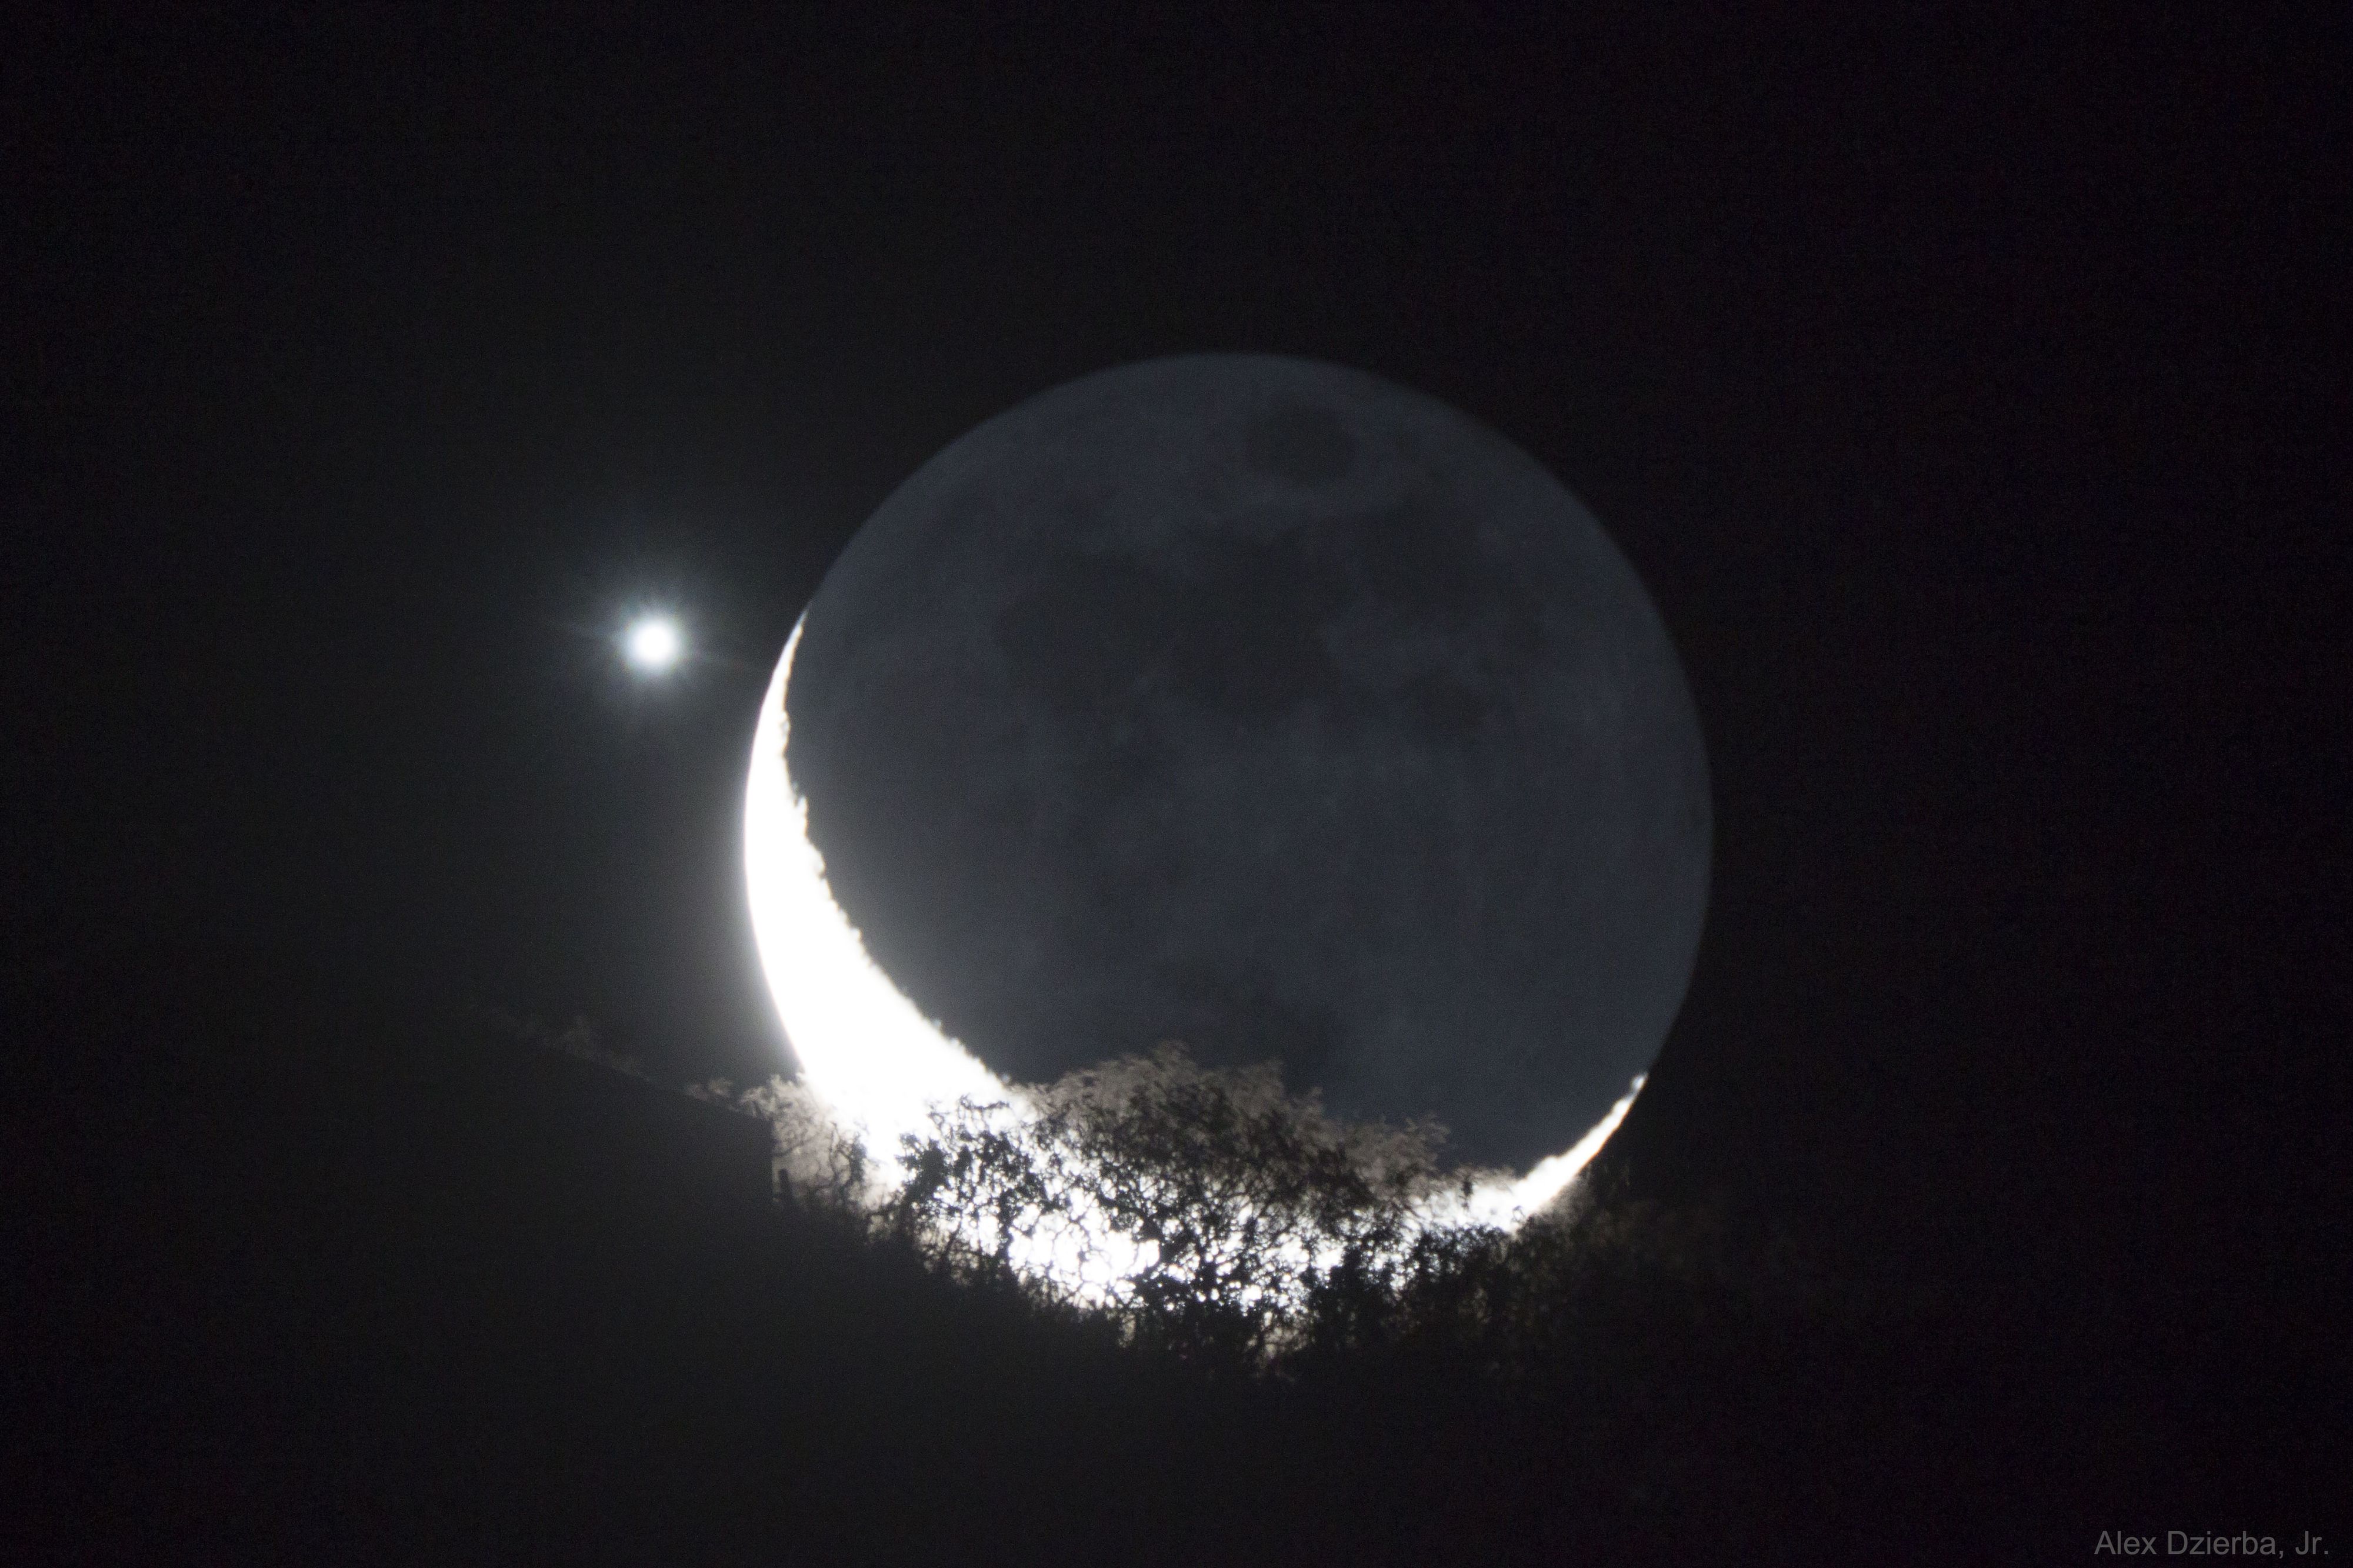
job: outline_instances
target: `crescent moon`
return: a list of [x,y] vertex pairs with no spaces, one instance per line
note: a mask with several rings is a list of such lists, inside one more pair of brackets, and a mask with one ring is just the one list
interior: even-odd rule
[[[751,754],[744,817],[746,884],[751,915],[765,978],[807,1083],[862,1141],[882,1180],[899,1173],[900,1136],[926,1131],[931,1111],[963,1099],[1005,1102],[1019,1115],[1029,1100],[921,1011],[875,963],[826,882],[823,858],[808,837],[807,803],[791,783],[786,700],[802,626],[797,624],[779,660],[761,709]],[[1603,1117],[1567,1150],[1538,1162],[1525,1173],[1493,1176],[1478,1184],[1450,1218],[1511,1227],[1561,1195],[1623,1121],[1644,1081],[1639,1075]]]

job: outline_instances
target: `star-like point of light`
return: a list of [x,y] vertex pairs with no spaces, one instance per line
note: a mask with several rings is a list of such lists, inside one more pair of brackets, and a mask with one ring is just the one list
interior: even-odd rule
[[647,616],[634,622],[623,636],[623,651],[629,664],[641,674],[659,675],[676,666],[685,654],[685,638],[677,622],[667,616]]

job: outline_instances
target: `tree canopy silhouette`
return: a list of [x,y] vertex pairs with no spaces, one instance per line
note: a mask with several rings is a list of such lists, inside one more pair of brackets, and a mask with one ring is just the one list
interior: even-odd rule
[[929,1131],[903,1138],[895,1162],[877,1160],[802,1087],[777,1081],[742,1099],[777,1127],[780,1186],[793,1204],[913,1253],[936,1273],[1021,1295],[1041,1309],[1107,1326],[1124,1344],[1211,1371],[1302,1371],[1375,1355],[1422,1360],[1506,1379],[1522,1379],[1560,1361],[1595,1315],[1665,1324],[1646,1298],[1664,1287],[1681,1312],[1720,1298],[1722,1237],[1645,1206],[1541,1214],[1512,1231],[1470,1221],[1461,1204],[1486,1172],[1443,1166],[1441,1126],[1347,1122],[1327,1114],[1316,1095],[1288,1093],[1275,1066],[1208,1068],[1175,1044],[1080,1071],[1013,1102],[962,1100],[933,1110]]

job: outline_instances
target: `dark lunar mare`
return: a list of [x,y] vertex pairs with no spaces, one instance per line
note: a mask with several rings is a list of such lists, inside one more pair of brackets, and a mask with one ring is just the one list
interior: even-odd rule
[[1688,984],[1706,904],[1711,832],[1707,767],[1694,710],[1669,638],[1633,572],[1589,514],[1525,453],[1447,405],[1360,373],[1296,359],[1207,354],[1155,361],[1094,374],[1033,398],[950,445],[883,503],[831,570],[808,611],[789,696],[790,766],[837,899],[900,989],[1002,1075],[1029,1081],[1175,1037],[1213,1064],[1281,1058],[1287,1080],[1353,1116],[1439,1116],[1461,1158],[1525,1165],[1580,1136],[1653,1060]]

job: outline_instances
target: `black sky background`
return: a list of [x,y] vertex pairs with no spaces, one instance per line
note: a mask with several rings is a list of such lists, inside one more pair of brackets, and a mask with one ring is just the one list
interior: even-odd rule
[[[585,1014],[664,1077],[757,1079],[782,1063],[739,888],[742,770],[764,674],[835,552],[896,483],[971,425],[1071,376],[1161,353],[1251,349],[1335,359],[1448,399],[1529,449],[1594,509],[1645,579],[1683,656],[1711,751],[1719,836],[1713,908],[1688,1005],[1622,1142],[1638,1188],[1734,1198],[1818,1237],[1841,1263],[2012,1312],[2149,1313],[2320,1338],[2342,1262],[2345,551],[2345,15],[2329,7],[2105,19],[1976,7],[1735,21],[1708,7],[1640,7],[1106,21],[1092,9],[777,13],[721,27],[627,6],[428,24],[399,11],[59,25],[5,49],[0,450],[11,626],[8,950],[15,990],[337,994],[353,1009],[493,1005],[557,1023]],[[659,689],[623,679],[608,635],[651,598],[732,658]],[[90,1084],[139,1079],[139,1047],[46,1066]]]

